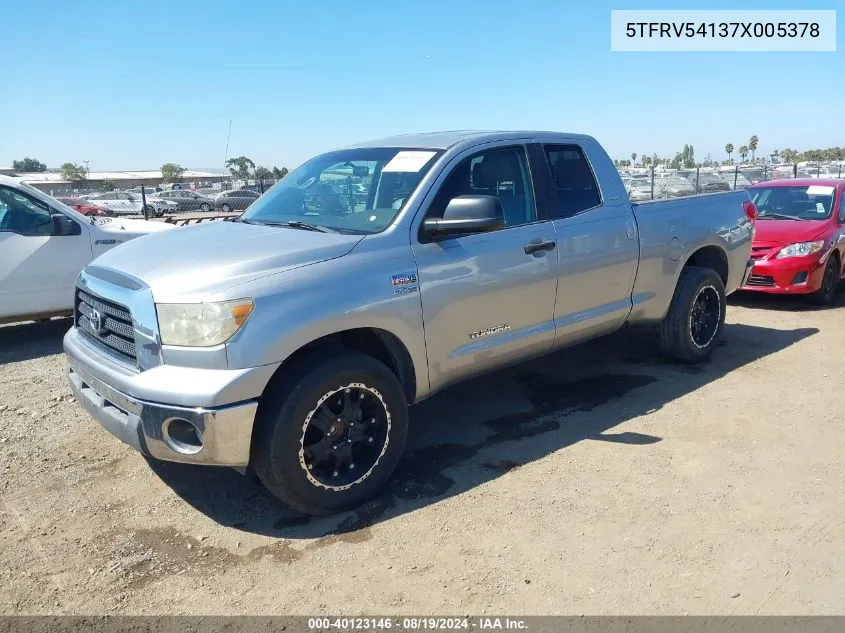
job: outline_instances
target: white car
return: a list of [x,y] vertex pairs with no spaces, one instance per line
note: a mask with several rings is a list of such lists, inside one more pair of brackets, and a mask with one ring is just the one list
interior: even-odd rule
[[174,229],[174,225],[161,222],[114,218],[89,218],[33,187],[4,176],[0,176],[0,323],[42,319],[72,313],[75,282],[80,271],[98,256],[116,245],[145,234]]
[[[142,215],[144,211],[144,205],[140,194],[117,191],[111,191],[84,195],[79,198],[94,202],[99,206],[110,210],[116,215]],[[178,210],[178,204],[161,199],[152,194],[145,194],[149,216],[160,217],[165,212]]]

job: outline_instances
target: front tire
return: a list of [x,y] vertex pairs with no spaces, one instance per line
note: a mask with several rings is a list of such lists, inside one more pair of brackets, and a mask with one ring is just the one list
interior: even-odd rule
[[225,203],[222,205],[221,206],[221,211],[225,213],[229,213],[231,210],[231,208],[229,204]]
[[211,208],[209,204],[207,203],[202,203],[200,206],[200,210],[205,213],[209,212]]
[[259,407],[252,444],[251,464],[259,478],[274,496],[305,514],[324,515],[354,508],[373,497],[390,478],[402,454],[408,427],[408,407],[402,386],[392,371],[382,363],[368,356],[354,353],[344,353],[339,356],[314,355],[302,359],[271,383]]
[[831,257],[824,271],[821,288],[811,296],[812,301],[818,305],[827,306],[833,304],[839,279],[839,263],[836,257]]
[[725,289],[721,278],[713,269],[690,266],[682,270],[668,313],[658,328],[658,346],[664,354],[676,360],[687,363],[693,363],[702,361],[709,357],[717,345],[724,323],[726,312]]

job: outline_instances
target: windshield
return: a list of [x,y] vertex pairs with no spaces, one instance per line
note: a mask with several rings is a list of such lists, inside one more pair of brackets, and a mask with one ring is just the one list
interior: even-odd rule
[[390,225],[420,181],[440,155],[440,151],[393,148],[363,148],[332,152],[318,156],[290,173],[250,206],[240,219],[244,221],[260,223],[278,223],[301,222],[340,232],[368,234],[380,232]]
[[833,204],[834,187],[828,186],[811,185],[803,186],[758,187],[753,189],[753,201],[758,210],[758,218],[770,218],[774,219],[783,218],[806,220],[822,220],[830,218]]

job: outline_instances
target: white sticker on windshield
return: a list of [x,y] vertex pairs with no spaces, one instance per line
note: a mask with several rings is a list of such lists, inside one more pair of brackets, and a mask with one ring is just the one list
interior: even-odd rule
[[401,151],[383,167],[382,172],[395,172],[414,173],[419,171],[436,153],[432,151]]
[[834,190],[833,186],[812,185],[808,187],[806,191],[807,195],[832,195]]

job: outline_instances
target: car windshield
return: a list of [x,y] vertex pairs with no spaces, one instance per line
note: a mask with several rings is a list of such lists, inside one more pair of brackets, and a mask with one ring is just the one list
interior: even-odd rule
[[368,234],[380,232],[389,226],[419,183],[441,153],[437,151],[395,148],[362,148],[331,152],[315,157],[290,173],[254,202],[241,217],[242,221],[261,223],[305,223],[340,232]]
[[834,187],[816,185],[806,186],[757,187],[753,189],[752,199],[758,210],[758,218],[813,220],[823,220],[830,217],[833,204]]

